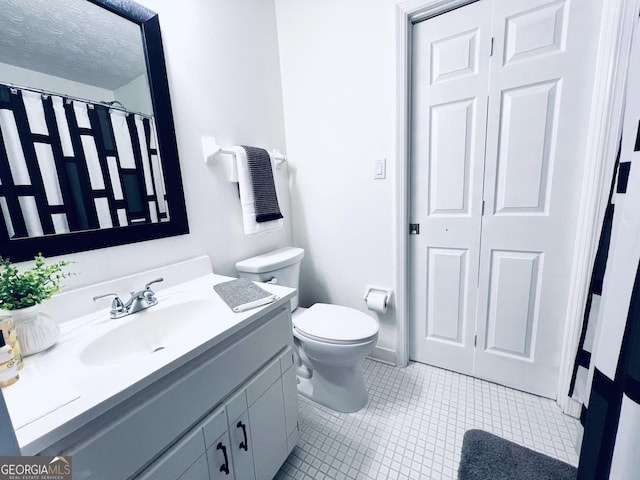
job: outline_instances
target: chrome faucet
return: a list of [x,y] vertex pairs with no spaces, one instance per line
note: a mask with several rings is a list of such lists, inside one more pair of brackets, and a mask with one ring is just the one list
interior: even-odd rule
[[94,302],[101,298],[110,296],[114,296],[111,306],[110,314],[110,318],[115,319],[144,310],[158,303],[156,295],[149,287],[153,284],[163,281],[163,278],[159,278],[149,282],[145,285],[144,289],[137,292],[131,292],[129,300],[127,302],[123,302],[117,293],[108,293],[92,297]]

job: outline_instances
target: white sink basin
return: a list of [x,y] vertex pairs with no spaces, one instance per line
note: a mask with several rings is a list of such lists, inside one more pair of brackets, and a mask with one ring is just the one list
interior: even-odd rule
[[215,303],[209,299],[195,299],[181,303],[164,306],[160,303],[150,308],[126,317],[129,321],[97,338],[87,345],[80,353],[80,360],[85,364],[95,366],[106,365],[128,361],[166,349],[179,342],[187,336],[197,336],[203,322],[212,322]]

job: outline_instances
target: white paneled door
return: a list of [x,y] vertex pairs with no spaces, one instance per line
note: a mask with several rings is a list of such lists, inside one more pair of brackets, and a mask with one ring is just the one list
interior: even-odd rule
[[412,92],[411,221],[420,225],[419,233],[410,236],[411,328],[410,358],[548,397],[555,398],[582,176],[596,55],[599,9],[598,0],[482,0],[417,24],[413,27]]

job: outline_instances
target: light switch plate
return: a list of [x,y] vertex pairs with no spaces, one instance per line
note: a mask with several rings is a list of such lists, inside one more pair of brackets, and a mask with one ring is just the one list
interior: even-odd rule
[[374,179],[385,179],[386,177],[386,159],[376,159],[374,162]]

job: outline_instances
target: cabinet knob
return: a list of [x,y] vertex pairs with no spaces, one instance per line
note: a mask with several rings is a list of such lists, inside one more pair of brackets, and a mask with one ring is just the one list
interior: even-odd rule
[[239,443],[239,448],[248,451],[248,442],[246,430],[246,426],[242,421],[238,421],[237,425],[235,426],[238,428],[242,428],[243,433],[244,437],[244,441]]
[[224,458],[224,462],[220,467],[220,472],[224,472],[227,476],[230,473],[229,466],[227,451],[226,447],[221,443],[223,442],[219,442],[216,448],[218,450],[222,450],[222,451]]

